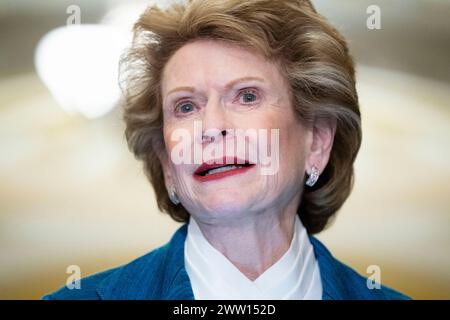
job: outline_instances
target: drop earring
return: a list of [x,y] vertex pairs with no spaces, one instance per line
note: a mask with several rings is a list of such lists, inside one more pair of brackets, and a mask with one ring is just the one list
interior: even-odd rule
[[180,202],[177,195],[174,187],[171,187],[169,193],[169,198],[174,205],[178,205]]
[[319,173],[318,169],[314,166],[312,166],[311,171],[307,180],[305,183],[307,186],[312,187],[317,181],[319,177]]

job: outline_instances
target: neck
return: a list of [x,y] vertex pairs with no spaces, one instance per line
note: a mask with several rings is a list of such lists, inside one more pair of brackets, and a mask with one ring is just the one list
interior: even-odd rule
[[280,259],[289,248],[294,234],[294,226],[296,211],[298,207],[298,201],[293,201],[283,210],[266,210],[262,212],[247,214],[241,218],[230,221],[222,221],[211,224],[206,221],[196,220],[199,227],[205,237],[210,243],[215,248],[225,256],[248,278],[253,281]]

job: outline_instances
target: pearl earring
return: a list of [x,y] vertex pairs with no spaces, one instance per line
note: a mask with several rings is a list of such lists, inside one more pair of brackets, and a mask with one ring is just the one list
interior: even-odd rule
[[317,181],[319,177],[319,170],[314,166],[312,166],[310,175],[305,183],[307,186],[312,187]]
[[174,187],[171,187],[169,193],[169,198],[174,205],[178,205],[180,202],[177,195]]

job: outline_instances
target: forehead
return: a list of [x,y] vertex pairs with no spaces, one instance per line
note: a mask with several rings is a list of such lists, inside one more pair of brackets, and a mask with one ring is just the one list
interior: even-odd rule
[[163,93],[168,91],[177,86],[199,86],[224,87],[228,83],[238,78],[251,77],[259,77],[269,84],[279,82],[282,78],[281,74],[276,64],[267,60],[262,56],[251,50],[221,41],[213,40],[198,40],[185,45],[175,52],[166,65],[164,69],[162,81],[162,89]]

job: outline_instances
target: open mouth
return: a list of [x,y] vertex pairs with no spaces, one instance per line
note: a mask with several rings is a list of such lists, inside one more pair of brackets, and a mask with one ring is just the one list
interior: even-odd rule
[[[209,164],[204,162],[194,173],[194,177],[198,180],[205,181],[223,178],[231,175],[243,173],[249,169],[255,166],[255,164],[245,161],[238,161],[238,159],[234,159],[234,161],[226,161],[231,163],[225,163],[220,164],[216,163]],[[244,162],[240,164],[239,162]]]
[[225,172],[238,169],[249,167],[254,165],[253,164],[247,163],[239,165],[232,164],[222,165],[222,166],[204,170],[197,173],[196,174],[200,176],[205,176],[218,173]]

